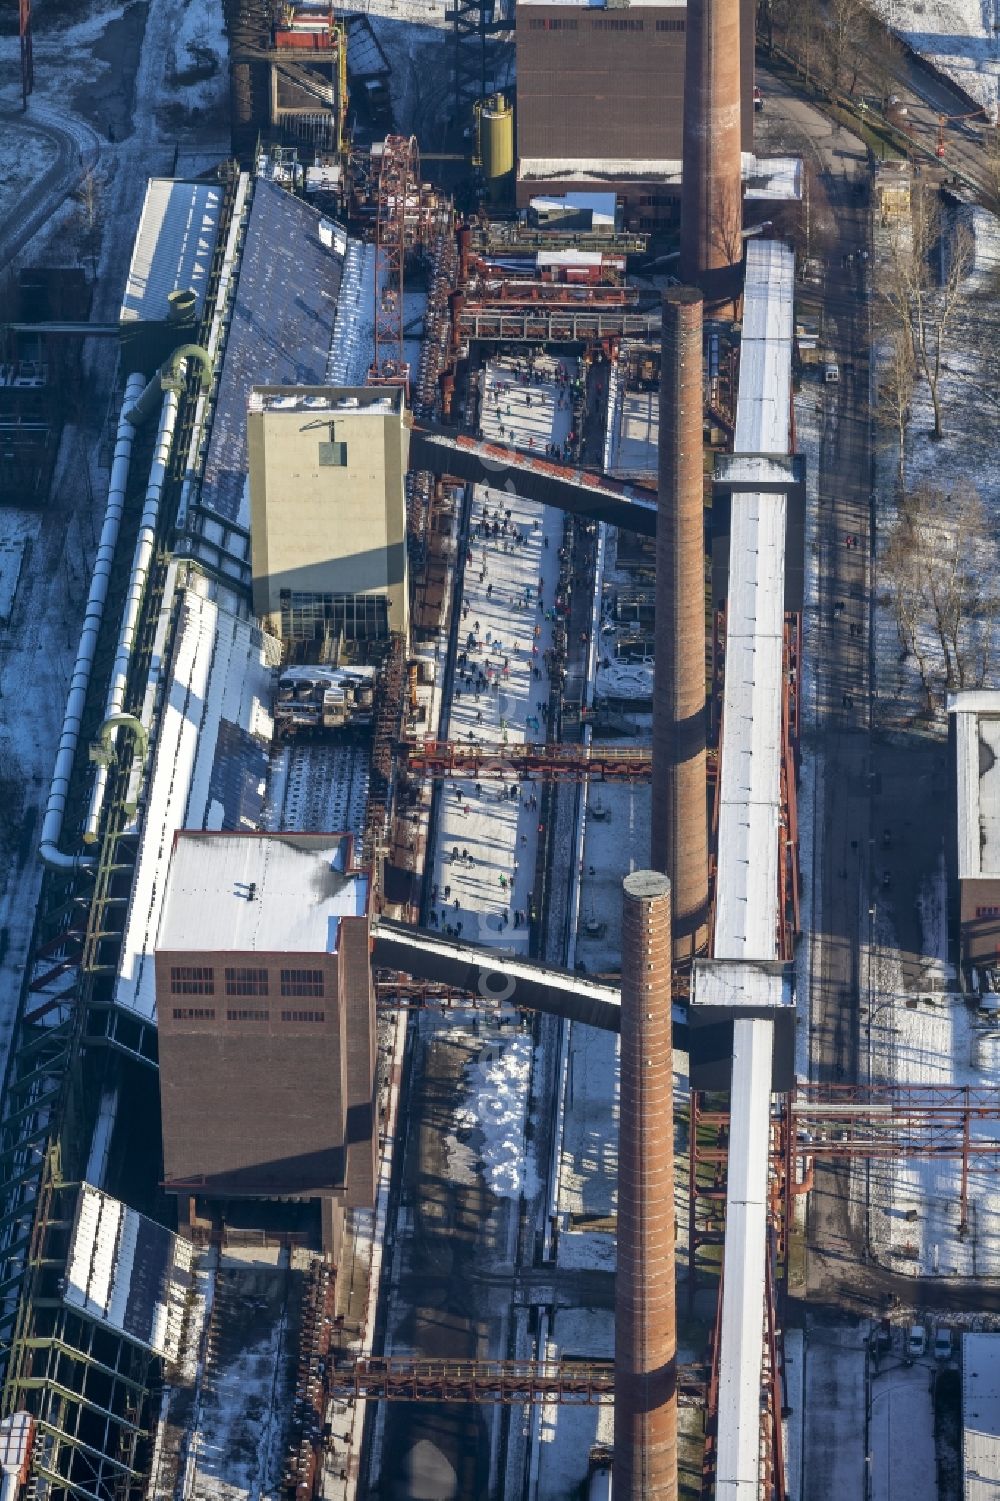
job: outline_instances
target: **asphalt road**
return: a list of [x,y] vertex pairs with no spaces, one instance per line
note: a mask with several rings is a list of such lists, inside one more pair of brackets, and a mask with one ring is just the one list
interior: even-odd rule
[[56,147],[56,159],[46,173],[21,196],[0,223],[0,269],[10,263],[79,184],[87,172],[95,167],[100,157],[101,144],[98,134],[76,115],[68,113],[61,118],[45,105],[32,101],[27,115],[19,111],[0,111],[0,127],[15,141],[17,128],[26,124],[35,132],[49,139]]

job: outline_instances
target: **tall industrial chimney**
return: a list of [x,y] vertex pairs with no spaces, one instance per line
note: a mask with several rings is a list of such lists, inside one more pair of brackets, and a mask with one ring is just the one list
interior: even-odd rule
[[651,866],[671,877],[675,959],[689,958],[703,946],[707,931],[708,883],[708,847],[706,773],[706,608],[705,604],[702,335],[702,296],[692,288],[673,288],[664,294],[659,415],[659,477],[656,567]]
[[655,871],[636,871],[624,879],[622,949],[620,1099],[615,1325],[615,1383],[613,1485],[614,1501],[677,1501],[677,1458],[674,1157],[671,1010],[671,884],[668,877]]
[[681,280],[701,287],[710,298],[723,300],[734,291],[735,269],[742,257],[740,0],[688,0],[685,63],[680,261]]

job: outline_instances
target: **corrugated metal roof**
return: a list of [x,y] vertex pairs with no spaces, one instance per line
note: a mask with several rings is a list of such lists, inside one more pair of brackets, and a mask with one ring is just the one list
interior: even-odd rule
[[765,1267],[767,1244],[767,1184],[770,1131],[770,1088],[774,1029],[771,1022],[744,1018],[734,1023],[733,1063],[723,1279],[724,1295],[721,1324],[718,1409],[719,1421],[716,1466],[716,1495],[719,1501],[758,1501]]
[[175,832],[180,828],[253,829],[264,816],[264,792],[273,723],[271,716],[272,670],[281,659],[278,642],[193,590],[185,590],[181,603],[159,723],[154,761],[145,792],[145,814],[115,993],[116,1003],[151,1020],[156,1016],[153,952],[159,926],[169,857]]
[[264,834],[260,835],[204,834],[181,831],[175,842],[169,870],[157,951],[215,952],[224,933],[226,950],[238,953],[260,952],[331,953],[338,949],[340,918],[362,916],[368,908],[368,879],[345,870],[349,847],[347,837],[328,834]]
[[224,190],[218,185],[153,178],[148,181],[139,228],[136,236],[120,314],[122,322],[160,322],[168,319],[168,293],[190,288],[196,293],[198,313],[202,308],[217,237]]
[[962,1392],[964,1501],[994,1501],[1000,1484],[1000,1333],[964,1333],[961,1342],[962,1374]]
[[81,1189],[68,1257],[64,1301],[104,1325],[174,1361],[179,1353],[193,1252],[189,1243],[86,1182]]
[[782,495],[737,495],[732,504],[730,583],[726,622],[726,657],[719,811],[717,907],[714,951],[716,958],[770,960],[777,955],[778,887],[777,879],[780,779],[784,565],[786,502]]
[[[726,654],[720,784],[717,895],[714,953],[716,960],[771,961],[777,957],[783,616],[787,503],[783,494],[734,494],[730,534],[730,580],[726,620]],[[716,1486],[717,1501],[757,1501],[760,1481],[760,1410],[765,1278],[770,1097],[773,1023],[745,1019],[735,1021],[719,1379],[720,1383]],[[790,249],[778,242],[753,241],[747,248],[744,315],[734,452],[787,455],[790,441],[791,344],[793,329],[794,258]]]
[[980,690],[951,694],[948,698],[948,711],[955,716],[958,879],[1000,879],[1000,691]]
[[791,1002],[791,980],[787,967],[775,964],[707,959],[697,959],[694,964],[691,997],[691,1005],[747,1007],[779,1007]]
[[247,490],[247,405],[252,385],[316,385],[324,383],[344,259],[335,248],[325,246],[319,232],[323,215],[275,184],[261,178],[256,184],[240,265],[239,278],[220,379],[201,493],[201,505],[244,527],[250,526]]

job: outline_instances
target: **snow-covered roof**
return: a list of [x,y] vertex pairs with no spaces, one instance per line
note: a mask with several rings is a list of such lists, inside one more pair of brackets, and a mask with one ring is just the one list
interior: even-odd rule
[[148,181],[141,218],[133,249],[120,315],[121,322],[163,322],[168,318],[168,293],[188,289],[195,291],[197,312],[202,309],[218,232],[223,193],[219,185],[154,178]]
[[368,878],[348,869],[351,842],[348,836],[332,834],[240,834],[181,831],[176,838],[171,858],[157,949],[168,952],[214,952],[221,946],[234,953],[332,953],[338,950],[340,918],[364,916],[368,905]]
[[962,1337],[962,1392],[964,1501],[993,1501],[1000,1486],[1000,1333],[965,1333]]
[[67,1263],[64,1301],[102,1324],[172,1360],[178,1358],[193,1252],[191,1244],[86,1182],[80,1192]]
[[722,755],[720,770],[717,905],[714,954],[719,959],[768,960],[776,958],[778,889],[778,835],[780,811],[780,775],[786,501],[784,495],[737,494],[732,501],[729,589],[727,605]]
[[534,197],[529,201],[529,208],[541,213],[557,212],[568,208],[591,213],[594,226],[603,225],[613,229],[616,217],[616,198],[614,193],[572,191],[566,194]]
[[1000,690],[978,690],[950,694],[947,703],[948,711],[955,716],[958,879],[1000,879]]
[[[522,157],[519,161],[518,176],[521,181],[589,181],[651,180],[681,183],[682,162],[675,159],[615,159]],[[549,0],[539,0],[540,4]]]
[[735,1007],[777,1007],[791,1003],[791,978],[787,967],[775,964],[709,959],[695,960],[690,1004]]
[[800,201],[802,196],[802,163],[799,157],[758,157],[750,153],[742,153],[741,172],[744,184],[744,198],[749,201]]
[[743,1018],[734,1023],[733,1060],[723,1276],[724,1297],[721,1317],[716,1475],[717,1501],[757,1501],[759,1490],[760,1411],[764,1320],[765,1259],[767,1251],[767,1215],[773,1027],[770,1021]]
[[[601,10],[611,10],[612,14],[618,14],[621,8],[615,9],[607,5],[607,0],[516,0],[518,9],[527,9],[539,6],[583,7]],[[628,0],[627,9],[648,8],[686,10],[686,0]]]
[[241,259],[238,285],[220,378],[201,494],[201,505],[227,520],[249,528],[249,499],[246,493],[247,464],[246,403],[253,385],[318,385],[324,382],[340,287],[343,256],[322,227],[330,222],[320,213],[275,183],[257,180]]
[[[786,512],[786,495],[737,492],[732,497],[718,844],[717,907],[714,938],[714,960],[771,962],[777,958],[781,732]],[[759,1487],[759,1428],[766,1250],[766,1208],[773,1023],[741,1018],[734,1023],[730,1137],[724,1258],[716,1492],[719,1501],[755,1501]],[[752,241],[747,245],[743,327],[734,453],[787,455],[791,436],[789,407],[793,324],[794,257],[790,248],[778,242]],[[753,969],[749,967],[744,987],[753,989]]]
[[145,806],[141,840],[114,996],[116,1003],[151,1020],[156,1016],[153,953],[159,926],[169,857],[176,831],[181,828],[256,829],[262,816],[273,725],[271,714],[272,670],[280,660],[280,643],[191,588],[183,593],[159,719],[155,756],[144,794]]

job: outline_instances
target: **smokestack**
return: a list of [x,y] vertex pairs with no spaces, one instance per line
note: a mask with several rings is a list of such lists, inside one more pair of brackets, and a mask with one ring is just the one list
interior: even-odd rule
[[689,958],[703,946],[707,933],[708,877],[706,770],[706,613],[705,609],[702,328],[702,295],[692,288],[673,288],[664,293],[659,414],[659,471],[655,615],[655,687],[654,698],[651,837],[651,866],[669,875],[672,885],[675,959]]
[[722,301],[732,294],[736,278],[734,269],[742,259],[740,0],[688,0],[685,63],[680,260],[680,279],[699,286],[713,299]]
[[622,947],[620,1099],[615,1326],[615,1381],[613,1483],[614,1501],[677,1501],[677,1460],[674,1167],[671,1008],[671,884],[668,877],[655,871],[636,871],[624,879]]

